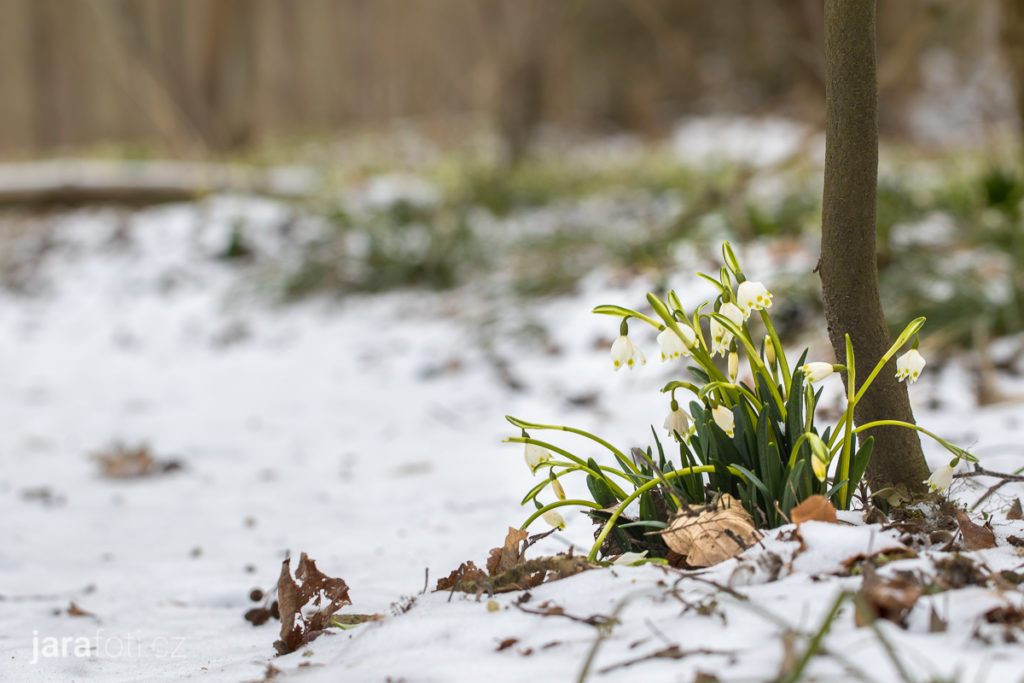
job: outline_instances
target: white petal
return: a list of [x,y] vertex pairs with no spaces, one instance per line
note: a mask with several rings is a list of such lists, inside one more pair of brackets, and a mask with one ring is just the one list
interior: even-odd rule
[[524,459],[531,470],[535,470],[537,466],[544,462],[550,461],[552,458],[551,454],[545,449],[535,444],[526,443],[524,453]]
[[735,419],[732,412],[729,408],[720,405],[715,407],[712,411],[713,418],[717,425],[731,438],[734,434]]
[[905,380],[909,383],[916,381],[919,377],[926,363],[924,358],[916,349],[912,349],[901,355],[897,360],[897,369],[896,378],[899,380]]
[[930,491],[945,491],[951,485],[953,477],[953,468],[947,464],[934,470],[927,481]]
[[749,317],[750,311],[766,309],[771,306],[772,300],[772,295],[761,282],[745,281],[738,286],[737,293],[737,302],[740,309]]
[[805,365],[801,366],[801,370],[804,374],[806,379],[811,382],[817,382],[834,373],[834,368],[832,364],[824,362],[813,362]]

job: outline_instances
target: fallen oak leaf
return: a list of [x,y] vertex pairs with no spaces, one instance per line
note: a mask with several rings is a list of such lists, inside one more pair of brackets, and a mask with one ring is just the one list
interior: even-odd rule
[[969,550],[978,550],[982,549],[993,548],[997,546],[996,540],[993,531],[986,526],[975,524],[963,510],[956,510],[956,519],[963,537],[965,547]]
[[525,548],[520,549],[520,544],[527,540],[529,535],[525,530],[509,527],[507,535],[503,546],[491,549],[486,566],[488,575],[495,576],[504,572],[522,562]]
[[1022,509],[1022,505],[1019,498],[1014,500],[1014,501],[1006,515],[1007,520],[1019,520],[1024,519],[1024,509]]
[[760,540],[761,534],[757,530],[750,515],[729,494],[723,494],[717,504],[707,506],[696,516],[683,513],[672,520],[668,528],[659,532],[669,549],[685,557],[686,564],[692,567],[709,567],[740,554]]
[[807,498],[798,505],[792,508],[790,514],[791,521],[798,526],[804,521],[818,521],[830,523],[838,523],[835,507],[824,495],[816,494]]
[[281,639],[273,643],[279,655],[295,651],[300,645],[310,641],[331,625],[333,615],[343,606],[352,604],[348,594],[348,587],[344,579],[329,577],[318,570],[315,564],[305,553],[301,553],[294,580],[290,571],[290,560],[286,559],[282,564],[278,585],[278,601],[282,624],[281,629]]

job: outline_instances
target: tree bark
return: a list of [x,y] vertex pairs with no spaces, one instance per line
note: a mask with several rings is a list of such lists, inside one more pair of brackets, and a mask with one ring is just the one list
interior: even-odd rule
[[1022,139],[1024,139],[1024,0],[1002,0],[1001,7],[1001,44],[1003,57],[1013,77],[1015,97],[1015,103],[1018,115]]
[[[858,385],[864,380],[891,344],[880,300],[876,254],[876,204],[878,149],[877,114],[877,79],[875,33],[876,0],[826,0],[825,7],[826,97],[826,152],[824,178],[821,256],[819,267],[828,332],[839,363],[845,362],[845,334],[849,332],[855,352]],[[929,473],[916,431],[897,427],[880,427],[869,431],[876,440],[866,479],[873,489],[902,485],[912,492],[923,492]],[[891,359],[854,410],[857,425],[888,418],[914,423],[906,387],[895,380],[895,361]]]

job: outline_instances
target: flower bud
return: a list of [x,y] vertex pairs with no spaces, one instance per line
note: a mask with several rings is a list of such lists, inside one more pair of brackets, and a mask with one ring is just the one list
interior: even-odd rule
[[561,514],[554,510],[549,510],[542,515],[543,520],[553,527],[560,529],[565,529],[566,525],[565,521]]

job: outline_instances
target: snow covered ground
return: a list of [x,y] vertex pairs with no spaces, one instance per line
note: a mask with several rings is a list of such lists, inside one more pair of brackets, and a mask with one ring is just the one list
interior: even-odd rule
[[[657,390],[672,373],[655,360],[653,336],[638,335],[652,361],[640,371],[614,373],[606,354],[616,323],[588,313],[598,303],[640,306],[648,284],[596,273],[573,295],[526,305],[466,288],[444,294],[407,291],[277,307],[267,302],[258,267],[217,260],[235,221],[244,216],[259,255],[286,248],[278,228],[289,219],[285,207],[262,199],[221,198],[124,214],[108,210],[55,215],[4,237],[5,257],[35,263],[18,290],[0,289],[0,677],[12,681],[247,681],[271,675],[302,681],[602,681],[770,680],[800,657],[841,591],[859,589],[862,576],[842,576],[847,558],[900,545],[899,533],[846,516],[852,527],[806,522],[796,540],[790,526],[770,533],[763,546],[703,573],[688,574],[653,566],[596,570],[520,593],[483,598],[422,591],[467,559],[479,564],[526,515],[517,503],[532,482],[520,447],[499,442],[514,433],[504,414],[589,428],[624,446],[647,445],[668,407]],[[882,621],[878,630],[857,626],[847,601],[806,672],[809,679],[1024,681],[1024,594],[1011,583],[976,585],[923,596],[906,617],[907,629]],[[294,654],[274,657],[279,621],[255,627],[244,620],[253,587],[273,593],[283,558],[309,554],[324,573],[346,579],[354,604],[343,612],[382,613],[385,619],[321,637]],[[991,470],[1014,471],[1023,465],[1019,403],[976,407],[965,363],[932,367],[912,390],[919,421],[975,452]],[[1007,538],[1024,536],[1024,521],[1005,519],[1010,503],[1023,488],[1007,486],[985,503],[999,546],[965,554],[991,572],[1021,571],[1024,559]],[[148,444],[156,458],[180,462],[181,469],[129,480],[104,477],[95,455],[117,444]],[[778,252],[758,247],[740,253],[748,270],[770,284],[776,266],[810,275],[813,254],[798,252],[783,263]],[[583,516],[567,515],[569,528],[530,548],[529,557],[589,546],[593,529]],[[935,564],[951,558],[936,545],[916,557],[891,561],[879,571],[945,575]],[[678,286],[693,282],[691,267],[715,268],[695,253],[682,255]],[[974,503],[986,484],[958,479],[952,495]],[[1001,389],[1024,394],[1022,384],[1005,375]],[[984,615],[996,607],[1010,624],[989,623]],[[943,463],[945,451],[926,445],[932,465]],[[689,302],[708,292],[686,287]]]

